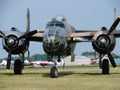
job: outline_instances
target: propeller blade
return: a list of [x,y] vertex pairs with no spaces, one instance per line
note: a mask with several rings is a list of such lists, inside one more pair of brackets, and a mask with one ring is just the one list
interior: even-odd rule
[[7,38],[3,32],[1,30],[0,32],[0,36],[6,39],[7,39]]
[[25,38],[29,37],[35,34],[41,32],[38,30],[33,30],[35,31],[31,31],[24,34],[17,39]]
[[120,15],[114,22],[109,30],[108,35],[109,35],[114,31],[118,24],[120,20]]
[[27,11],[26,20],[26,32],[29,32],[30,30],[30,12],[28,7]]
[[113,67],[116,67],[116,64],[111,54],[112,53],[108,53],[108,56],[111,63]]

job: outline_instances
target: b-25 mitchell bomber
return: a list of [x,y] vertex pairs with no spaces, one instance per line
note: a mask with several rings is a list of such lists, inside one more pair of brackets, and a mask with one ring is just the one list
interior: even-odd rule
[[[76,43],[83,42],[91,42],[94,50],[98,52],[100,54],[99,61],[100,61],[99,65],[102,70],[102,74],[109,74],[109,60],[114,68],[115,66],[116,68],[116,64],[111,54],[111,53],[114,49],[116,44],[116,38],[119,38],[120,36],[120,30],[115,30],[120,20],[120,16],[116,19],[108,31],[106,27],[102,27],[100,30],[96,31],[78,30],[76,29],[67,22],[66,18],[60,16],[56,17],[54,17],[51,21],[47,23],[45,31],[37,31],[39,30],[30,31],[30,26],[29,11],[28,9],[27,20],[27,27],[26,32],[18,32],[16,28],[12,28],[10,32],[6,32],[0,31],[0,36],[3,40],[3,47],[8,53],[7,65],[7,69],[10,69],[10,65],[11,57],[12,54],[22,54],[22,61],[18,59],[15,61],[14,68],[14,74],[21,74],[22,72],[23,63],[24,59],[24,54],[28,49],[29,45],[29,41],[35,41],[42,42],[44,51],[47,53],[48,57],[48,61],[52,61],[53,63],[53,64],[50,70],[50,74],[52,78],[58,77],[58,72],[55,61],[57,60],[59,63],[61,60],[61,56],[66,56],[71,55],[71,61],[74,61],[75,57],[74,51],[75,49]],[[103,59],[103,58],[106,54],[108,57],[108,59]]]

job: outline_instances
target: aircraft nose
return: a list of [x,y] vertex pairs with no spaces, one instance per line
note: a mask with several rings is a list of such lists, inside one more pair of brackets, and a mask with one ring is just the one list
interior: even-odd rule
[[52,51],[57,51],[59,48],[60,40],[57,40],[55,37],[54,39],[50,39],[49,45],[52,49]]
[[50,37],[46,43],[45,45],[44,43],[45,50],[49,52],[54,52],[58,50],[60,45],[58,44],[60,44],[60,40],[52,37],[53,38]]
[[48,43],[51,44],[51,43],[54,44],[54,37],[49,37],[48,39]]

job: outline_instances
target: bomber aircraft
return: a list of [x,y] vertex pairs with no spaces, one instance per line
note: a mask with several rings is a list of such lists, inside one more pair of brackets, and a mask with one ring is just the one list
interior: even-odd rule
[[[74,61],[75,57],[74,51],[75,49],[76,43],[83,42],[91,42],[94,50],[98,52],[100,54],[99,61],[100,61],[99,65],[102,70],[102,74],[109,74],[109,60],[114,68],[115,66],[116,68],[116,64],[111,54],[111,53],[114,49],[116,44],[116,38],[119,38],[120,36],[120,30],[116,30],[116,28],[120,20],[120,16],[116,19],[112,25],[109,30],[105,27],[103,27],[99,30],[98,31],[94,31],[78,30],[76,29],[68,23],[65,17],[58,16],[53,18],[52,19],[51,21],[47,23],[46,28],[45,30],[41,31],[38,30],[30,31],[30,25],[29,8],[27,11],[27,27],[26,32],[18,32],[16,28],[12,28],[10,32],[6,32],[0,31],[0,35],[3,40],[3,47],[8,53],[7,65],[7,69],[11,68],[10,67],[11,55],[14,54],[21,54],[22,58],[22,61],[18,59],[15,61],[14,66],[14,74],[21,74],[22,72],[23,63],[24,59],[24,53],[28,50],[29,42],[30,41],[35,41],[42,42],[44,51],[47,53],[48,61],[52,61],[53,63],[53,64],[50,70],[50,74],[52,78],[58,77],[58,71],[56,65],[56,57],[58,62],[62,61],[60,60],[61,56],[66,56],[71,55],[71,61]],[[108,59],[103,59],[103,58],[106,54],[108,57]]]
[[11,56],[14,55],[20,55],[20,58],[23,60],[17,59],[15,60],[14,67],[14,74],[21,74],[22,72],[23,67],[24,69],[24,59],[25,61],[24,54],[27,50],[28,52],[29,42],[30,41],[29,38],[30,37],[34,34],[38,32],[38,30],[30,31],[30,13],[28,8],[27,10],[27,14],[26,16],[27,20],[25,21],[27,21],[26,25],[27,23],[26,28],[26,32],[22,32],[18,31],[18,29],[14,27],[11,28],[11,31],[7,31],[5,32],[4,30],[4,32],[0,30],[0,38],[2,38],[2,41],[3,49],[5,49],[8,53],[7,63],[6,68],[9,69],[10,69],[11,60]]
[[[58,62],[61,61],[60,57],[62,56],[66,56],[71,55],[71,61],[74,61],[75,57],[74,51],[75,49],[76,43],[83,42],[91,42],[94,50],[99,53],[99,61],[100,61],[99,65],[102,70],[102,74],[109,74],[109,60],[114,68],[115,66],[116,68],[116,64],[111,54],[111,53],[114,49],[116,44],[116,38],[119,38],[120,36],[120,30],[115,30],[120,20],[120,16],[116,19],[112,25],[109,30],[105,27],[102,27],[100,30],[96,31],[77,30],[67,22],[66,18],[59,16],[52,18],[52,20],[51,21],[47,23],[45,31],[40,31],[40,32],[35,34],[31,37],[29,39],[34,41],[43,42],[43,48],[46,53],[47,53],[48,61],[53,61],[54,63],[51,68],[50,70],[50,74],[51,78],[59,77],[58,76],[58,71],[56,67],[55,58],[57,58]],[[103,59],[103,58],[106,54],[108,57],[108,59]]]

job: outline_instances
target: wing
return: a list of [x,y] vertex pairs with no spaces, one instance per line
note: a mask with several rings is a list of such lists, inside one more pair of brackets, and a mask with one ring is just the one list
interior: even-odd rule
[[96,33],[98,31],[78,31],[78,30],[75,32],[70,34],[70,38],[72,39],[69,39],[73,42],[91,42],[92,38]]
[[[78,31],[77,29],[75,33],[71,33],[70,37],[73,39],[69,39],[74,42],[78,42],[91,41],[93,36],[96,34],[100,34],[98,36],[101,34],[100,31]],[[112,34],[116,37],[114,38],[120,37],[120,30],[115,30],[120,21],[120,16],[118,16],[118,17],[114,22],[106,34],[108,37],[111,33]],[[103,30],[103,32],[107,30],[104,26],[101,30],[102,32]],[[100,33],[97,33],[98,32]]]

